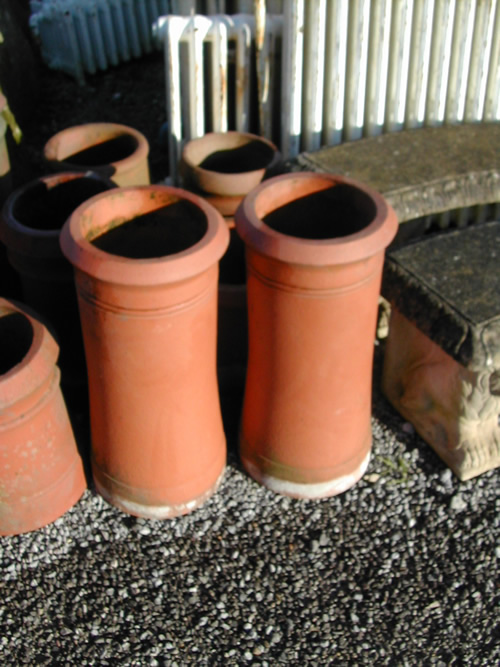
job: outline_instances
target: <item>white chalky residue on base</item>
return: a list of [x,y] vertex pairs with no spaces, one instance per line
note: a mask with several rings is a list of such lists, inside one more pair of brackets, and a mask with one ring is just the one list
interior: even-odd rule
[[205,502],[217,489],[221,481],[224,474],[224,469],[223,471],[212,487],[202,495],[197,498],[181,504],[171,505],[148,505],[134,502],[116,494],[110,494],[105,487],[102,486],[97,479],[94,480],[97,492],[109,503],[133,515],[151,519],[166,519],[176,517],[188,513]]
[[273,491],[280,494],[303,498],[314,499],[336,495],[344,492],[357,483],[366,471],[370,460],[370,451],[357,469],[352,473],[325,482],[309,484],[305,483],[298,483],[263,474],[258,467],[248,461],[244,460],[243,463],[251,476],[257,481]]

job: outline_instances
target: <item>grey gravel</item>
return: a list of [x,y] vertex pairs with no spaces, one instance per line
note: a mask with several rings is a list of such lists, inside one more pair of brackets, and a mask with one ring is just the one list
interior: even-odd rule
[[499,561],[500,557],[498,470],[461,484],[380,395],[376,378],[373,413],[374,453],[366,476],[344,495],[319,501],[300,501],[274,495],[251,480],[240,467],[231,436],[227,473],[217,494],[192,515],[165,522],[135,519],[106,504],[93,490],[88,490],[76,506],[51,525],[32,534],[0,539],[0,665],[247,665],[492,665],[500,663]]

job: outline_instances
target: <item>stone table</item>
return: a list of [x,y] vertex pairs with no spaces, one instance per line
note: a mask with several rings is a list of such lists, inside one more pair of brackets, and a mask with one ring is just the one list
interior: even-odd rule
[[341,174],[360,181],[380,192],[394,208],[400,222],[463,207],[500,202],[500,123],[479,123],[413,129],[345,143],[334,147],[327,147],[315,152],[301,154],[296,160],[299,169]]
[[448,464],[460,479],[467,479],[500,465],[500,222],[492,222],[433,236],[388,253],[384,274],[382,293],[391,302],[392,312],[383,370],[382,388],[389,400]]

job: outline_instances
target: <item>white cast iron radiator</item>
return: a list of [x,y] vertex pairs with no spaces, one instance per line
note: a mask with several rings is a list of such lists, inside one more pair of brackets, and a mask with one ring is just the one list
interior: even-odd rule
[[[258,127],[252,127],[251,113],[257,86],[252,84],[252,45],[255,33],[255,18],[251,15],[238,14],[232,16],[224,15],[208,16],[196,15],[191,17],[169,16],[160,18],[155,25],[154,33],[159,44],[163,43],[165,52],[166,98],[170,171],[173,182],[177,181],[177,167],[183,142],[212,131],[226,131],[231,128],[240,131],[258,131]],[[279,84],[279,69],[274,66],[280,56],[278,43],[282,30],[282,16],[268,16],[266,34],[263,47],[263,56],[269,65],[268,88],[273,91]],[[274,113],[279,112],[279,102],[270,93],[263,102],[264,134],[271,137]]]
[[[208,0],[30,0],[30,27],[35,37],[39,42],[43,59],[49,67],[64,71],[83,83],[86,73],[94,74],[111,66],[149,53],[154,47],[152,37],[152,25],[159,17],[169,14],[189,16],[198,13],[207,14],[226,13],[226,5],[230,5],[233,12],[253,12],[253,0]],[[281,11],[282,4],[281,0],[268,0],[268,9]]]
[[[271,95],[276,86],[267,79],[263,102],[267,118],[262,133],[278,143],[285,157],[293,157],[302,151],[400,129],[448,123],[500,120],[500,0],[283,0],[283,22],[278,17],[267,15],[265,58],[268,76],[278,76],[278,95]],[[228,123],[226,115],[228,89],[225,85],[228,43],[240,30],[239,47],[247,52],[254,29],[253,17],[194,16],[190,18],[162,17],[157,24],[156,37],[164,42],[167,89],[167,115],[171,133],[170,164],[175,166],[181,142],[211,130],[248,129],[248,102],[238,107],[235,123]],[[247,92],[250,80],[239,68],[247,67],[248,57],[239,58],[238,83],[232,94],[242,97]],[[209,44],[214,62],[219,62],[221,74],[208,78],[204,75],[205,43]],[[203,101],[207,86],[211,87],[210,98],[218,105],[213,122],[207,122]],[[189,58],[178,56],[180,44],[188,44]],[[278,136],[272,132],[272,119],[279,128]]]
[[500,2],[490,0],[285,0],[282,90],[282,149],[286,155],[295,155],[301,150],[313,150],[324,144],[330,145],[388,131],[446,123],[500,120]]

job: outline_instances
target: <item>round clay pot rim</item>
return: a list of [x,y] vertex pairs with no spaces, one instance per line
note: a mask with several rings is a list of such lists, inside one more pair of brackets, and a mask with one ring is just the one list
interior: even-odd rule
[[[294,264],[316,266],[351,263],[375,255],[389,244],[397,232],[398,224],[395,212],[380,194],[368,187],[352,179],[340,175],[311,172],[298,172],[274,177],[262,183],[246,196],[235,215],[236,228],[243,240],[258,252],[275,259]],[[360,231],[347,236],[319,240],[290,236],[274,230],[263,222],[262,218],[272,211],[302,196],[326,189],[336,184],[346,184],[358,189],[371,198],[375,206],[376,213],[372,221]]]
[[58,357],[59,347],[47,328],[39,321],[36,314],[29,307],[0,297],[0,318],[12,313],[20,313],[30,322],[33,332],[33,338],[28,351],[21,361],[4,374],[0,375],[0,402],[6,406],[15,404],[20,398],[24,398],[41,386],[52,371]]
[[10,194],[3,206],[0,222],[0,238],[9,249],[27,255],[33,255],[37,257],[49,258],[60,257],[59,237],[62,227],[48,230],[37,229],[21,223],[14,215],[14,209],[20,197],[24,196],[33,188],[37,187],[39,183],[53,184],[52,188],[73,180],[84,178],[95,180],[106,184],[110,189],[118,187],[112,181],[96,172],[90,170],[85,172],[80,171],[62,172],[50,175],[45,175],[35,179],[22,186]]
[[[264,137],[250,133],[237,131],[207,133],[201,137],[190,140],[184,146],[181,157],[181,168],[188,169],[190,178],[196,186],[206,193],[226,197],[232,197],[245,196],[250,190],[261,182],[267,170],[280,160],[281,156],[276,145]],[[257,141],[272,149],[272,157],[266,165],[259,169],[233,173],[219,172],[202,168],[198,165],[207,157],[218,150],[224,150],[243,146],[253,141]],[[200,151],[200,147],[206,149]]]
[[[103,281],[119,285],[136,286],[147,286],[158,285],[185,280],[201,273],[213,266],[223,255],[229,243],[229,232],[221,215],[201,198],[180,188],[161,185],[146,185],[118,188],[98,194],[81,204],[73,213],[63,227],[60,238],[62,252],[73,265],[83,272]],[[206,217],[207,230],[202,239],[183,251],[156,258],[140,259],[133,259],[103,251],[92,244],[82,230],[81,222],[89,215],[91,224],[94,211],[99,209],[101,202],[109,198],[115,199],[114,207],[118,218],[125,222],[137,216],[157,209],[164,205],[181,200],[188,200],[202,210]],[[143,193],[149,194],[149,199],[153,201],[153,194],[160,198],[161,204],[148,210],[137,208],[135,215],[124,217],[120,215],[120,202],[126,209],[129,201],[144,202]],[[105,230],[105,225],[101,223],[100,228]]]
[[[101,123],[89,123],[70,127],[60,131],[51,137],[45,145],[43,150],[44,158],[48,161],[68,165],[68,169],[74,169],[79,166],[66,159],[72,156],[58,157],[58,150],[61,138],[73,134],[79,134],[84,130],[92,134],[98,135],[100,130],[109,132],[109,136],[101,134],[99,143],[124,135],[131,135],[137,140],[137,146],[134,152],[125,158],[109,163],[116,168],[116,171],[126,171],[128,166],[135,165],[137,161],[142,160],[147,158],[149,151],[149,145],[144,135],[135,129],[126,125],[113,123],[99,122]],[[105,166],[108,163],[102,163],[84,167],[88,170],[96,170]],[[80,150],[84,150],[95,145],[97,145],[91,142],[86,145],[81,147]]]

